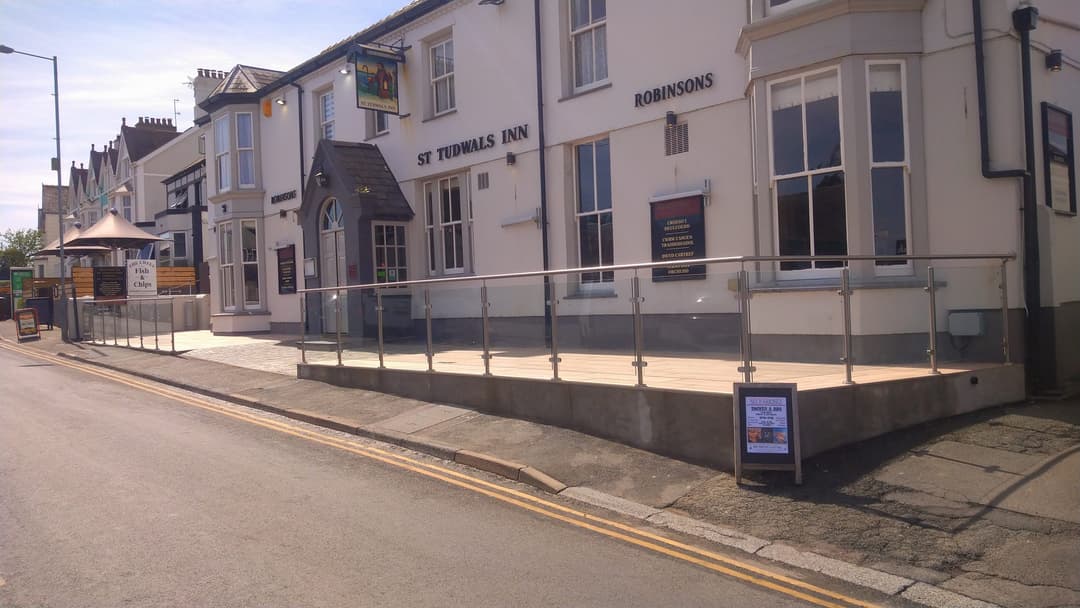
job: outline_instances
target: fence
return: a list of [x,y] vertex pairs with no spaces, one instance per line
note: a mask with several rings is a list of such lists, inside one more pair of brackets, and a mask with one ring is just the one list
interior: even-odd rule
[[[858,364],[924,366],[929,374],[937,374],[942,364],[1011,361],[1007,268],[1014,254],[905,256],[746,256],[478,276],[469,276],[300,290],[300,317],[306,327],[299,339],[301,361],[345,365],[346,359],[361,365],[517,376],[535,375],[538,357],[546,358],[545,373],[553,380],[569,379],[644,386],[651,375],[659,382],[678,376],[705,383],[723,359],[729,359],[743,382],[832,369],[851,384]],[[823,275],[809,280],[782,280],[793,270],[808,270]],[[695,369],[686,362],[692,358],[708,361]],[[314,355],[327,347],[332,347],[333,357]],[[780,362],[802,364],[781,369]]]
[[175,338],[176,324],[173,298],[151,298],[104,300],[84,300],[77,302],[82,340],[105,345],[123,346],[150,350],[176,352]]

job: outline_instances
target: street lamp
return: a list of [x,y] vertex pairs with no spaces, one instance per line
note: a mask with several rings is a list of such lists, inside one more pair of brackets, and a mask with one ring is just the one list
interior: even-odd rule
[[63,241],[64,231],[62,206],[62,173],[59,106],[58,79],[58,64],[56,56],[48,57],[15,50],[5,45],[0,45],[0,54],[18,54],[45,60],[52,62],[53,66],[56,156],[57,189],[56,193],[58,206],[57,214],[59,226],[59,245],[58,249],[60,261],[60,312],[63,319],[64,330],[62,337],[64,341],[68,340],[67,331],[65,266],[64,257],[64,245]]

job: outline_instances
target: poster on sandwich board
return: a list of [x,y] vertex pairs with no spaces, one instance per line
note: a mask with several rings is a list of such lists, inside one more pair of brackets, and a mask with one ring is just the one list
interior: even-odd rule
[[797,385],[793,383],[735,383],[734,388],[735,471],[736,483],[741,483],[742,471],[747,470],[794,470],[797,485],[802,483],[801,457],[797,395]]

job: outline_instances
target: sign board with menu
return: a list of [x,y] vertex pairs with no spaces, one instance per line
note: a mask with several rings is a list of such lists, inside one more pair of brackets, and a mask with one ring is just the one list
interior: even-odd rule
[[16,322],[17,332],[17,338],[19,342],[40,339],[39,325],[37,311],[31,308],[23,308],[15,311],[14,317]]
[[741,483],[742,470],[794,470],[797,484],[802,484],[801,458],[797,396],[797,385],[793,383],[736,383],[734,388],[735,468],[736,483]]

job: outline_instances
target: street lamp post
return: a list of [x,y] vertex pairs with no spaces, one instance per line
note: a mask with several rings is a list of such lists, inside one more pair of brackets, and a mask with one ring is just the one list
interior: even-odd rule
[[64,250],[64,232],[62,202],[62,172],[58,81],[58,64],[56,56],[48,57],[15,50],[5,45],[0,45],[0,54],[18,54],[45,60],[53,62],[55,128],[57,189],[57,213],[59,228],[59,245],[58,249],[60,261],[60,313],[63,319],[63,340],[67,342],[66,288]]

